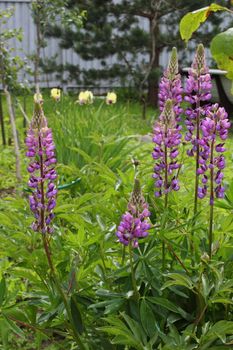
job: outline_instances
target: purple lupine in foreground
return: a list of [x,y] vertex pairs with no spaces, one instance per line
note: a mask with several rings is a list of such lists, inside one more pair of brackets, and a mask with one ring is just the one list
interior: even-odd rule
[[145,200],[141,192],[140,183],[138,179],[135,179],[134,189],[132,193],[131,198],[128,204],[128,209],[122,217],[122,219],[116,233],[117,238],[118,236],[118,241],[127,246],[131,244],[134,248],[138,248],[138,240],[147,236],[150,228],[150,224],[148,220],[150,213],[148,209],[148,205]]
[[211,98],[211,87],[212,89],[211,77],[206,63],[204,47],[202,44],[199,44],[195,54],[194,60],[190,69],[186,85],[185,94],[184,100],[192,104],[192,107],[186,109],[186,114],[187,118],[186,120],[187,132],[185,137],[186,141],[190,141],[192,144],[192,148],[187,152],[189,156],[194,156],[195,152],[199,158],[199,149],[198,142],[200,134],[200,118],[205,115],[205,108],[200,107],[200,103],[203,102],[207,103]]
[[26,156],[30,158],[30,162],[28,167],[28,171],[30,174],[28,185],[33,192],[29,197],[30,207],[34,215],[35,219],[34,223],[32,225],[33,230],[43,233],[52,233],[53,229],[51,226],[51,222],[54,216],[53,210],[56,204],[56,198],[57,190],[54,181],[57,176],[55,168],[56,159],[55,154],[55,146],[53,141],[52,132],[47,125],[47,121],[42,108],[42,104],[43,100],[41,94],[34,94],[34,114],[27,134],[26,143],[27,149]]
[[[228,129],[230,128],[230,124],[227,113],[224,108],[218,106],[218,104],[214,104],[206,110],[206,117],[201,123],[202,138],[200,140],[200,155],[198,173],[202,178],[202,186],[199,186],[198,191],[198,198],[204,198],[207,193],[207,187],[209,179],[210,181],[210,205],[213,205],[214,201],[214,197],[221,198],[224,196],[224,186],[222,185],[223,177],[224,177],[223,170],[225,167],[225,159],[223,154],[225,151],[224,142],[228,135]],[[208,169],[210,172],[210,180],[208,177]],[[216,139],[218,138],[221,140],[220,142]]]
[[180,120],[180,114],[182,113],[182,109],[179,104],[182,102],[182,92],[183,92],[180,75],[178,71],[178,64],[177,51],[175,47],[172,50],[172,51],[167,69],[164,73],[159,85],[159,95],[158,93],[160,111],[162,112],[165,106],[165,102],[169,99],[171,99],[173,103],[174,112],[178,121]]
[[159,197],[163,194],[167,194],[172,190],[176,191],[180,189],[179,184],[177,177],[177,171],[181,166],[177,160],[179,153],[178,147],[181,141],[182,136],[180,131],[182,127],[177,124],[176,116],[174,112],[172,100],[168,99],[158,121],[155,123],[153,131],[153,141],[155,145],[152,156],[156,161],[154,168],[153,178],[155,178],[155,186],[157,189],[155,193],[155,196]]

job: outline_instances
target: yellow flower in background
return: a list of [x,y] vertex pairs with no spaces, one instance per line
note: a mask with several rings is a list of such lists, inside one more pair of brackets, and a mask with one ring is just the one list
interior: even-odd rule
[[51,89],[51,98],[53,98],[56,102],[60,101],[61,95],[61,90],[56,88],[52,88],[54,89]]
[[34,96],[34,102],[38,104],[44,103],[43,102],[43,98],[41,94],[39,93],[35,93]]
[[77,102],[82,105],[85,104],[92,104],[93,102],[94,97],[92,92],[88,90],[84,91],[82,91],[79,93],[78,100]]
[[117,100],[117,96],[116,93],[112,92],[108,92],[106,98],[106,103],[109,104],[115,104]]

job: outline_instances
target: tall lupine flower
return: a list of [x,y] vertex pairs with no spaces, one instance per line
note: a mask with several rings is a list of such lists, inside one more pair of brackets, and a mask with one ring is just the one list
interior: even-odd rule
[[118,241],[125,245],[125,246],[132,245],[132,247],[137,248],[138,246],[138,239],[146,237],[148,235],[148,231],[150,227],[150,224],[148,220],[150,213],[148,209],[148,204],[146,203],[141,191],[140,183],[138,179],[135,179],[134,188],[132,193],[131,198],[128,204],[128,209],[122,217],[122,219],[116,233],[117,238],[118,236]]
[[[207,193],[208,177],[208,169],[210,172],[210,205],[213,205],[214,201],[214,193],[216,198],[222,198],[224,195],[224,188],[222,185],[222,181],[224,176],[223,171],[225,167],[225,159],[223,154],[225,151],[224,142],[228,135],[228,130],[230,127],[230,123],[228,119],[228,116],[224,108],[219,106],[218,104],[214,104],[206,110],[206,117],[201,123],[202,138],[200,140],[200,158],[198,172],[202,178],[202,186],[199,186],[198,191],[198,198],[204,198]],[[218,137],[221,140],[220,143],[217,140]]]
[[165,106],[167,99],[171,99],[173,103],[174,112],[178,121],[180,120],[180,115],[182,112],[182,108],[179,106],[182,101],[182,96],[183,88],[182,90],[181,78],[178,69],[178,64],[177,51],[175,47],[173,47],[168,66],[164,73],[163,77],[161,79],[159,86],[159,103],[160,111],[162,112]]
[[[221,198],[224,196],[224,187],[222,183],[224,175],[223,170],[225,166],[225,159],[223,154],[225,151],[224,142],[228,135],[228,130],[230,127],[230,123],[228,119],[228,116],[224,108],[218,106],[218,104],[214,104],[206,110],[206,117],[201,123],[202,138],[200,140],[200,158],[198,172],[202,177],[202,186],[199,186],[198,191],[198,198],[204,198],[207,193],[208,188],[207,186],[208,182],[210,183],[209,188],[210,209],[209,226],[209,256],[211,259],[212,253],[213,231],[213,223],[214,201],[214,197]],[[209,179],[208,177],[207,169],[209,173]]]
[[177,124],[176,116],[174,112],[172,100],[168,99],[158,121],[155,123],[153,131],[153,141],[155,145],[152,156],[156,161],[154,168],[154,172],[153,176],[155,179],[155,186],[157,189],[155,193],[155,196],[159,197],[163,194],[167,195],[172,190],[176,191],[180,189],[177,177],[177,171],[181,165],[177,161],[177,157],[179,153],[178,147],[181,141],[182,136],[180,131],[182,127]]
[[47,125],[47,121],[42,108],[43,100],[41,94],[34,94],[34,114],[27,134],[26,143],[27,149],[26,156],[30,158],[30,162],[28,167],[28,171],[30,174],[30,178],[28,184],[32,191],[32,193],[29,197],[30,207],[34,214],[35,220],[32,226],[33,230],[38,231],[44,234],[47,233],[52,233],[53,229],[51,226],[51,222],[54,216],[53,210],[56,204],[56,199],[57,190],[54,181],[57,176],[55,168],[56,159],[54,151],[55,147],[52,136],[52,132]]
[[[190,69],[185,89],[186,95],[184,99],[192,104],[192,106],[186,110],[186,125],[188,130],[185,137],[185,140],[191,142],[192,148],[187,151],[188,156],[196,156],[195,173],[195,183],[194,206],[194,217],[197,212],[198,194],[199,176],[200,174],[198,169],[202,160],[200,158],[200,126],[201,118],[205,117],[206,110],[209,108],[206,106],[201,108],[201,102],[207,103],[211,98],[211,87],[212,89],[211,77],[206,63],[204,46],[201,44],[199,44],[196,51],[195,55],[194,60]],[[206,156],[203,150],[202,158],[204,159]],[[204,189],[205,192],[205,186]]]
[[211,77],[209,73],[209,70],[206,64],[205,53],[203,44],[199,44],[196,51],[195,55],[194,60],[188,74],[185,91],[186,95],[183,99],[193,105],[186,110],[186,125],[188,130],[185,137],[186,141],[191,141],[192,145],[192,149],[187,152],[189,156],[193,156],[196,151],[198,154],[198,142],[200,134],[200,117],[205,115],[205,109],[200,106],[200,102],[208,102],[211,98],[211,87],[212,89]]

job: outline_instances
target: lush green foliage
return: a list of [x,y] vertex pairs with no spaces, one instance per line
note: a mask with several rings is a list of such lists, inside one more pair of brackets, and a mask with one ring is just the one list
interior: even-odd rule
[[[213,37],[210,47],[211,53],[217,64],[220,69],[226,70],[227,74],[226,75],[229,79],[233,81],[233,66],[232,61],[233,33],[233,28],[229,28]],[[233,11],[226,7],[213,3],[210,6],[199,9],[199,10],[187,13],[180,21],[180,32],[182,39],[186,41],[186,44],[190,40],[194,32],[199,29],[202,23],[206,21],[212,13],[220,11],[224,11],[233,15]],[[233,94],[233,86],[231,91]]]
[[[186,145],[183,145],[183,166],[180,174],[181,190],[169,197],[168,210],[164,211],[163,199],[155,199],[153,193],[151,142],[141,135],[151,130],[153,119],[147,123],[140,119],[140,114],[132,104],[109,106],[97,102],[92,106],[79,106],[65,96],[60,104],[45,100],[45,109],[49,124],[53,128],[57,149],[60,190],[56,209],[55,232],[51,238],[53,258],[62,288],[69,298],[73,320],[85,344],[87,349],[114,350],[132,349],[147,350],[154,349],[173,350],[209,349],[216,350],[231,348],[233,340],[232,294],[233,290],[232,270],[233,196],[233,186],[231,166],[232,143],[228,142],[226,177],[225,182],[228,187],[226,199],[218,201],[215,214],[213,259],[210,263],[206,254],[208,245],[207,238],[208,204],[205,200],[199,203],[199,209],[194,227],[192,213],[193,209],[194,161],[185,155]],[[14,172],[11,147],[1,148],[0,217],[0,271],[1,275],[0,292],[0,311],[1,349],[77,349],[72,339],[66,332],[67,318],[62,300],[57,292],[46,261],[40,235],[31,231],[30,226],[32,219],[27,200],[27,188],[26,161],[22,153],[24,180],[23,186],[15,187]],[[131,280],[132,274],[128,250],[116,242],[115,230],[125,209],[133,186],[134,170],[131,164],[132,157],[140,161],[139,172],[144,194],[149,202],[152,215],[151,220],[154,225],[148,238],[140,241],[140,248],[133,251],[133,267],[140,296],[139,300],[135,299]],[[166,269],[162,268],[161,251],[162,241],[166,241]],[[194,248],[190,249],[190,237],[194,230]],[[21,117],[17,116],[18,126],[22,125]]]

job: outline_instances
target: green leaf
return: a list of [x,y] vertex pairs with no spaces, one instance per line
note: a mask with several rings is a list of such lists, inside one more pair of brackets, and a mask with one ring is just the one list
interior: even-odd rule
[[[100,328],[100,330],[112,335],[115,335],[115,337],[112,341],[113,344],[121,344],[131,346],[136,349],[139,350],[145,350],[145,349],[138,339],[138,334],[133,331],[131,332],[130,330],[124,322],[118,318],[113,316],[110,316],[104,320],[110,324],[110,326],[105,326]],[[139,323],[137,328],[136,326],[137,331],[139,326],[139,333],[140,331]],[[128,318],[131,320],[133,319]]]
[[2,314],[3,316],[10,328],[13,332],[19,336],[24,337],[24,334],[22,330],[10,319],[3,313]]
[[[229,28],[229,29],[215,36],[211,42],[210,49],[213,56],[217,63],[219,68],[227,71],[226,75],[229,79],[233,80],[233,28]],[[230,93],[233,93],[232,89]]]
[[182,274],[176,273],[167,273],[169,274],[165,275],[173,280],[165,282],[163,286],[162,285],[162,290],[170,286],[174,285],[178,285],[186,287],[191,290],[193,289],[193,284],[190,278],[189,277]]
[[233,304],[233,301],[230,299],[224,298],[218,297],[220,298],[214,298],[210,299],[210,303],[216,303],[229,304]]
[[147,334],[150,338],[154,336],[155,336],[156,330],[156,326],[155,328],[156,321],[153,312],[151,308],[148,304],[145,299],[143,299],[140,306],[140,316],[143,327]]
[[137,322],[133,319],[123,312],[121,314],[128,325],[130,329],[134,335],[138,342],[143,343],[141,344],[146,344],[146,335],[143,330],[139,323]]
[[105,308],[105,310],[104,314],[110,314],[114,312],[119,310],[119,309],[124,303],[124,299],[122,298],[116,298],[118,299],[113,299],[107,300],[97,303],[90,305],[89,308],[92,309]]
[[210,6],[202,8],[192,12],[187,13],[181,20],[180,25],[180,30],[181,38],[187,42],[191,38],[193,33],[199,28],[202,23],[206,21],[211,12],[222,11],[230,11],[225,7],[221,6],[217,4],[212,3]]
[[74,294],[71,298],[70,303],[72,319],[73,319],[73,322],[77,330],[80,334],[84,331],[84,327],[80,310],[79,310],[77,301],[75,297],[75,295]]
[[148,300],[152,303],[160,306],[163,307],[168,310],[181,315],[181,316],[187,320],[189,320],[193,318],[180,307],[173,303],[169,300],[161,297],[148,297],[147,300]]
[[6,293],[6,282],[4,277],[3,277],[0,283],[0,306],[2,306],[2,304],[3,304]]

